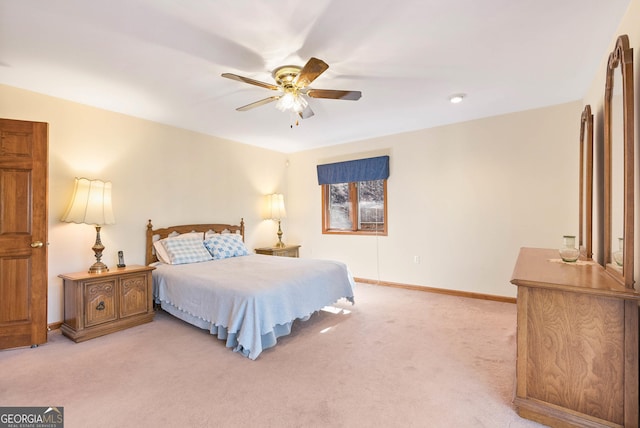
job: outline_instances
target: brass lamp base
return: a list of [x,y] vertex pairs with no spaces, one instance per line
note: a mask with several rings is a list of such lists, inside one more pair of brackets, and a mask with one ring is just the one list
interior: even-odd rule
[[88,273],[95,274],[103,273],[109,271],[108,267],[103,263],[101,262],[96,262],[89,268]]
[[108,267],[101,261],[102,253],[105,248],[101,241],[100,232],[102,226],[96,225],[96,240],[92,249],[95,254],[96,262],[89,268],[88,273],[93,274],[97,274],[109,271]]
[[283,231],[282,233],[281,226],[281,222],[282,221],[278,220],[278,230],[277,234],[278,238],[278,242],[274,245],[274,247],[279,248],[283,248],[286,246],[282,241]]

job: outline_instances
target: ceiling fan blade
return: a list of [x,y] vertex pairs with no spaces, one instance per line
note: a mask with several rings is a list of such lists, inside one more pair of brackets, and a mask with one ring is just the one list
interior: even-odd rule
[[299,88],[303,88],[307,86],[317,78],[321,74],[329,68],[328,64],[321,60],[317,58],[312,57],[305,65],[296,77],[292,83]]
[[313,110],[311,109],[309,105],[307,105],[302,112],[300,112],[297,114],[301,117],[299,118],[306,119],[312,117],[314,114]]
[[360,99],[362,95],[360,91],[350,91],[336,90],[314,89],[310,89],[305,93],[309,96],[313,98],[341,99],[342,100],[356,100]]
[[259,81],[245,77],[230,73],[224,73],[220,76],[227,78],[238,81],[243,82],[262,87],[273,90],[280,90],[280,87],[275,85]]
[[281,97],[279,96],[271,96],[273,97],[266,98],[249,104],[238,108],[235,110],[240,111],[246,111],[251,109],[257,107],[264,105],[277,100]]

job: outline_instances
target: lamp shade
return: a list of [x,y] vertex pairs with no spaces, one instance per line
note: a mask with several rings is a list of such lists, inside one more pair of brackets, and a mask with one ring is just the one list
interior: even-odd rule
[[284,202],[284,196],[281,194],[272,194],[267,196],[267,203],[266,216],[265,218],[269,219],[278,220],[286,218],[286,212]]
[[84,178],[76,178],[74,189],[71,201],[66,211],[61,220],[65,222],[82,223],[96,225],[115,224],[115,219],[113,214],[111,194],[112,186],[111,182],[104,182],[100,180],[92,180]]

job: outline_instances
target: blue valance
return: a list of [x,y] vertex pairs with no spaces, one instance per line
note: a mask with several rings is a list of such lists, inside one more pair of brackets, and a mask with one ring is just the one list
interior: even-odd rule
[[321,165],[317,165],[318,185],[368,181],[386,179],[389,177],[389,156],[378,157],[348,161],[334,163]]

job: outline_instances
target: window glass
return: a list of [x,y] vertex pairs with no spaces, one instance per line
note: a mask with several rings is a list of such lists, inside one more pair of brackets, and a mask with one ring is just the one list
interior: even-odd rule
[[386,235],[386,180],[374,180],[352,183],[328,184],[322,185],[323,193],[323,233],[379,234]]
[[368,181],[359,182],[357,186],[358,191],[359,225],[358,229],[370,231],[383,230],[384,226],[384,193],[383,180]]
[[353,226],[351,212],[351,195],[349,183],[341,183],[339,184],[333,184],[329,185],[330,202],[329,205],[329,215],[330,219],[329,224],[329,229],[342,229],[351,230]]

